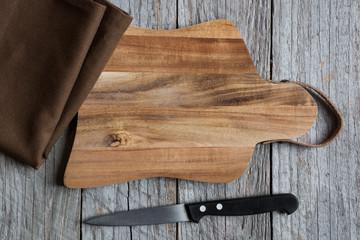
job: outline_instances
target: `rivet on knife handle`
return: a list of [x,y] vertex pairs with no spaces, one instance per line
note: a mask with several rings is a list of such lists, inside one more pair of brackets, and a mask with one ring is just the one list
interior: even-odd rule
[[258,214],[275,211],[284,211],[288,214],[293,213],[298,207],[298,199],[294,195],[290,194],[277,194],[279,195],[253,197],[225,200],[214,201],[198,203],[190,204],[186,204],[190,219],[197,223],[203,217],[207,215],[228,216],[240,216],[247,215]]

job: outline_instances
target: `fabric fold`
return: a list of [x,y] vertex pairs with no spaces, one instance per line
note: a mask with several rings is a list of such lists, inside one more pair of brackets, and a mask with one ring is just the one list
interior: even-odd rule
[[11,0],[5,0],[0,2],[0,151],[22,162],[37,168],[45,161],[49,152],[78,110],[98,78],[119,41],[132,19],[130,15],[105,0],[31,0],[27,1]]

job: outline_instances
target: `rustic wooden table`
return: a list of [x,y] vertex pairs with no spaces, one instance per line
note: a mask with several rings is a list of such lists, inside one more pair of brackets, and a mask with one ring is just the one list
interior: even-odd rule
[[[113,0],[115,4],[127,11],[134,17],[132,25],[156,29],[174,29],[216,19],[228,19],[237,26],[245,40],[257,69],[264,78],[297,80],[312,84],[329,95],[344,116],[344,128],[338,139],[327,147],[316,149],[305,148],[289,144],[257,145],[248,170],[237,180],[227,184],[214,184],[164,178],[146,179],[90,189],[67,189],[60,183],[65,165],[63,154],[66,144],[66,134],[58,141],[46,163],[37,171],[0,154],[0,239],[284,239],[360,239],[360,154],[359,150],[360,144],[360,4],[359,0],[347,1],[291,1],[269,0],[246,1],[232,0],[156,0],[131,1]],[[199,224],[189,223],[134,227],[95,227],[81,224],[81,220],[102,213],[169,204],[287,192],[298,195],[300,203],[298,211],[289,216],[277,213],[243,217],[205,217]],[[319,142],[329,127],[327,112],[321,108],[318,120],[303,140],[309,142]]]

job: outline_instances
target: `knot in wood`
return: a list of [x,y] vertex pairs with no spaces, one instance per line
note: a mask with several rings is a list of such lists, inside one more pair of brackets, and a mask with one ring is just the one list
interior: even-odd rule
[[106,137],[105,141],[105,145],[108,147],[114,147],[123,146],[127,144],[129,139],[129,136],[125,133],[114,133],[116,134],[111,134]]

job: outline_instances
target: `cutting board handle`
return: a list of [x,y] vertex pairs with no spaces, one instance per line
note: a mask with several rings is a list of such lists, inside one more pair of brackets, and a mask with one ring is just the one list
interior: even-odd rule
[[296,144],[301,146],[319,148],[327,145],[334,141],[335,139],[339,134],[343,126],[343,118],[340,112],[326,94],[322,92],[322,91],[311,85],[306,83],[295,81],[291,82],[287,80],[283,80],[279,82],[278,81],[268,80],[269,82],[277,84],[290,83],[294,83],[304,87],[305,90],[309,90],[306,88],[308,88],[317,93],[326,103],[329,107],[332,114],[335,115],[336,119],[336,126],[333,130],[332,134],[329,135],[325,140],[320,143],[316,144],[310,144],[297,141],[289,139],[271,140],[262,142],[263,144],[267,144],[277,142],[287,142]]

